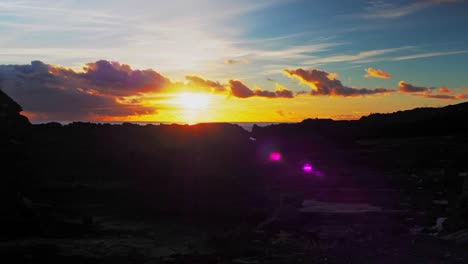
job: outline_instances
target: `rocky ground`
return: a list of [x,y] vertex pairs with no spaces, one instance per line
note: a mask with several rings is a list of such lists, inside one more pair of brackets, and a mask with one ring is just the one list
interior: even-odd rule
[[[356,198],[356,193],[367,193],[363,197],[373,196],[370,190],[335,190],[351,197],[342,201],[305,200],[299,208],[284,206],[276,212],[272,212],[272,221],[258,221],[232,222],[228,220],[191,217],[167,217],[160,215],[128,216],[124,218],[119,214],[108,212],[96,205],[90,211],[92,216],[77,215],[73,213],[51,214],[46,222],[35,222],[25,219],[23,226],[37,231],[22,235],[14,234],[14,238],[6,236],[0,237],[0,255],[8,263],[212,263],[392,263],[464,263],[468,260],[467,241],[452,239],[443,239],[444,232],[423,224],[421,214],[426,214],[416,209],[416,204],[404,204],[396,207],[378,203],[372,204]],[[395,195],[395,190],[373,190],[385,196]],[[311,192],[310,196],[324,197],[330,190]]]

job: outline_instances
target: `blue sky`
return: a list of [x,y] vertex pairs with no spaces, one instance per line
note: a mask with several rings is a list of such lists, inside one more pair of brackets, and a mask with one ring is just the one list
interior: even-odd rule
[[[260,87],[272,90],[278,83],[296,92],[304,90],[307,86],[284,74],[284,69],[318,69],[330,73],[337,73],[337,77],[346,87],[398,89],[398,83],[402,80],[416,86],[435,88],[443,86],[453,90],[468,87],[468,3],[462,0],[344,1],[330,0],[326,1],[274,0],[249,1],[203,0],[198,1],[180,0],[166,1],[76,0],[1,0],[0,5],[0,65],[15,64],[28,64],[33,60],[79,70],[87,63],[103,59],[127,64],[136,69],[153,69],[175,81],[182,81],[186,75],[197,74],[208,79],[222,82],[232,79],[241,80],[250,87]],[[389,79],[364,77],[366,68],[380,69],[392,75]]]

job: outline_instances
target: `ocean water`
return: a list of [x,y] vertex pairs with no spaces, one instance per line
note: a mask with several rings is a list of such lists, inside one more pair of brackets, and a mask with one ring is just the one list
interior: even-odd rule
[[[226,122],[224,123],[229,123],[237,125],[250,132],[251,132],[254,125],[261,126],[267,126],[276,124],[289,123],[291,122]],[[184,125],[188,123],[176,122],[160,122],[156,121],[154,122],[128,122],[129,123],[141,125],[146,125],[148,124],[157,125],[166,124],[164,125],[171,124],[175,124]],[[94,122],[93,122],[91,123],[108,124],[122,124],[127,122]],[[62,124],[63,125],[69,124],[76,121],[57,121],[57,122]],[[40,124],[44,122],[42,122],[31,122],[34,124]],[[89,122],[87,121],[83,121],[84,122]],[[221,123],[219,122],[214,122],[217,123]],[[77,122],[81,122],[81,121],[77,121]]]
[[235,124],[240,126],[246,130],[250,132],[251,132],[254,125],[261,126],[261,127],[266,126],[277,124],[288,123],[286,122],[234,122],[231,124]]
[[[238,125],[248,131],[251,132],[253,127],[256,123],[257,126],[267,126],[275,124],[288,123],[286,122],[224,122],[227,123]],[[138,122],[134,124],[139,124],[143,125],[148,124],[152,124],[156,125],[161,124],[179,124],[183,125],[187,123],[169,122]],[[213,122],[216,123],[224,123],[222,122]]]

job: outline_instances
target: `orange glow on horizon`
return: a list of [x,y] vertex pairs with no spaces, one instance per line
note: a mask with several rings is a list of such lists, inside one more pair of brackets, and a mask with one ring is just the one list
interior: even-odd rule
[[[294,99],[286,98],[278,98],[274,99],[260,97],[238,98],[224,94],[204,92],[180,92],[176,93],[159,93],[141,94],[117,98],[116,103],[121,104],[122,108],[135,109],[134,114],[130,110],[128,115],[102,115],[92,112],[80,119],[75,120],[57,119],[67,121],[116,122],[150,122],[194,124],[208,122],[298,122],[310,118],[329,118],[337,120],[355,120],[375,112],[386,113],[416,108],[425,98],[417,98],[396,93],[391,96],[384,94],[367,97],[363,96],[351,98],[347,97],[298,95]],[[51,121],[49,113],[32,112],[22,112],[32,121]],[[440,101],[433,99],[424,105],[438,107]],[[144,112],[145,107],[154,109],[154,113]]]

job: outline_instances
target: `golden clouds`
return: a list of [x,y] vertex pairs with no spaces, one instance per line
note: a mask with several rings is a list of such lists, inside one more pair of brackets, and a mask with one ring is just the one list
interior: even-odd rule
[[391,74],[387,73],[380,69],[369,68],[365,69],[365,70],[367,74],[364,76],[367,78],[375,78],[388,79],[392,77]]
[[330,73],[317,69],[307,70],[300,68],[293,70],[289,70],[287,69],[283,71],[285,74],[291,78],[295,78],[307,85],[311,87],[310,95],[315,96],[323,95],[336,96],[342,96],[346,97],[351,96],[356,96],[369,95],[394,92],[390,90],[382,88],[371,89],[365,88],[355,88],[347,87],[342,84],[340,80],[336,79],[337,74]]

